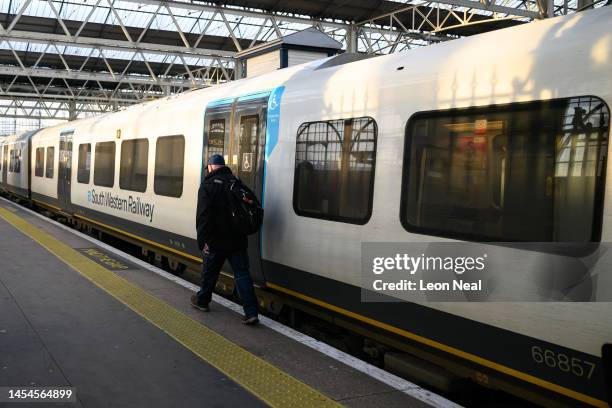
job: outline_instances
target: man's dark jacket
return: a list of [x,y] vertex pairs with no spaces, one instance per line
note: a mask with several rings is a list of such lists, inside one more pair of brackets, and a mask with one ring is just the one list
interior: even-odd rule
[[198,194],[197,213],[196,224],[198,245],[202,250],[206,243],[211,251],[239,251],[247,248],[247,236],[233,231],[230,229],[231,221],[231,217],[226,189],[226,184],[234,178],[230,168],[226,166],[224,166],[208,174],[200,186]]

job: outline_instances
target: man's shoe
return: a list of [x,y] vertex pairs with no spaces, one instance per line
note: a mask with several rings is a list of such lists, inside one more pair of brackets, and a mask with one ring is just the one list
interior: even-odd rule
[[191,305],[195,308],[200,310],[204,312],[209,312],[210,310],[209,306],[208,304],[204,305],[205,304],[200,304],[198,301],[197,295],[192,295],[191,298]]
[[259,322],[259,320],[257,316],[254,316],[250,317],[243,317],[242,322],[242,324],[253,326],[253,325],[257,325]]

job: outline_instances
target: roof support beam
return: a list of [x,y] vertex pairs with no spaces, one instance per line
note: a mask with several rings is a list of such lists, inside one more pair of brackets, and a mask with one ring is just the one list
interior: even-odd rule
[[[44,100],[27,93],[0,93],[0,100],[15,100],[23,102],[31,102],[42,101],[48,103],[57,103],[64,102],[75,99],[63,95],[59,95],[55,98],[45,98]],[[76,99],[76,103],[107,103],[112,102],[117,105],[122,106],[128,106],[140,101],[134,99],[124,99],[118,98],[110,99],[99,97],[98,98],[85,96],[81,96]]]
[[50,42],[67,46],[77,46],[87,48],[94,48],[109,49],[121,51],[134,51],[162,55],[180,55],[184,57],[213,57],[231,61],[236,53],[230,51],[203,49],[199,48],[188,48],[179,46],[145,43],[135,43],[127,41],[88,37],[80,37],[72,40],[61,34],[41,33],[26,31],[17,31],[15,30],[9,33],[0,34],[0,39],[25,42],[32,42],[46,44]]
[[95,81],[114,83],[151,84],[188,88],[192,87],[191,80],[183,80],[168,78],[161,78],[157,77],[155,79],[148,76],[130,75],[118,76],[113,73],[93,72],[84,72],[48,69],[6,66],[0,66],[0,75],[4,75],[25,76],[30,78],[35,77],[49,78],[70,80]]
[[10,33],[17,23],[31,2],[31,0],[26,0],[26,1],[21,8],[18,13],[10,24],[5,31],[5,33]]
[[242,48],[235,34],[233,29],[230,25],[223,11],[219,12],[231,37],[238,52],[242,51]]
[[[278,22],[295,23],[310,26],[315,26],[319,23],[326,28],[347,30],[350,26],[350,22],[345,22],[329,21],[303,17],[290,16],[279,13],[272,13],[264,11],[250,10],[245,10],[234,8],[222,7],[184,1],[170,0],[122,0],[127,2],[140,4],[157,5],[161,3],[168,7],[189,10],[197,10],[209,12],[223,12],[227,15],[265,19],[268,18],[272,20],[276,34],[279,35]],[[384,34],[389,32],[388,28],[367,27],[366,30],[373,33],[380,34]],[[444,0],[441,2],[452,1],[464,1],[471,4],[481,4],[477,2],[469,0]]]
[[[439,0],[428,3],[431,8],[437,4],[442,4],[471,9],[504,14],[510,16],[521,17],[535,19],[541,18],[540,12],[529,10],[491,4],[485,4],[479,1],[467,0]],[[407,11],[416,7],[426,5],[424,4],[414,4],[388,13],[382,14],[373,18],[359,22],[358,24],[362,24],[381,19]]]

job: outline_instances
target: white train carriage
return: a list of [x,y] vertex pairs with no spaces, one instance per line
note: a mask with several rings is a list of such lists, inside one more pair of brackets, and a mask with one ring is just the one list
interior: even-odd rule
[[[47,129],[42,129],[31,141],[32,159],[30,163],[31,183],[31,198],[34,200],[42,196],[57,199],[58,189],[58,174],[60,150],[59,149],[59,139],[55,134],[51,134]],[[52,207],[57,210],[61,209],[59,205]]]
[[6,168],[8,174],[8,148],[7,151],[7,156],[6,160],[7,164],[5,166],[4,151],[4,147],[6,136],[4,137],[0,137],[0,191],[4,191],[4,181],[6,177],[4,175],[4,169]]
[[[612,238],[612,204],[607,161],[612,90],[612,7],[603,8],[388,56],[343,64],[343,57],[309,63],[268,74],[142,104],[123,111],[44,129],[32,137],[31,188],[33,200],[119,235],[172,254],[184,262],[201,262],[194,229],[196,198],[205,158],[220,152],[234,171],[261,196],[267,215],[260,235],[250,237],[249,251],[255,280],[273,290],[287,294],[376,327],[424,350],[434,360],[441,357],[478,367],[485,382],[488,374],[516,378],[535,387],[600,407],[606,404],[602,347],[612,341],[612,303],[596,302],[612,290],[609,274],[599,270],[596,284],[574,298],[591,302],[489,303],[419,301],[383,303],[361,302],[361,242],[497,241],[578,242],[609,242]],[[536,275],[540,255],[505,246],[495,250],[515,254],[519,260],[510,273]]]
[[0,148],[2,165],[1,170],[0,188],[11,193],[25,198],[29,198],[29,166],[30,152],[29,142],[31,137],[36,131],[31,131],[16,135],[8,136],[0,139]]

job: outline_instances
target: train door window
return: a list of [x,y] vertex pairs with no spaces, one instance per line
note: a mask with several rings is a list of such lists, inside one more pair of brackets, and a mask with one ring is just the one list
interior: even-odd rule
[[207,153],[207,158],[215,154],[224,155],[224,150],[226,134],[226,121],[223,117],[223,119],[214,119],[209,122],[208,134]]
[[122,142],[121,147],[120,174],[120,188],[126,190],[141,192],[145,192],[147,187],[148,157],[149,143],[147,139],[136,139]]
[[80,144],[78,150],[78,158],[77,179],[78,183],[89,184],[90,180],[91,158],[91,143],[85,144]]
[[3,173],[2,178],[3,176],[2,182],[6,184],[6,175],[8,171],[10,166],[9,163],[9,147],[8,145],[4,145],[2,161],[3,163]]
[[16,150],[11,148],[10,153],[9,172],[15,172],[16,158]]
[[21,149],[17,148],[18,149],[12,149],[10,152],[10,156],[9,172],[18,173],[20,173],[21,169]]
[[13,172],[16,173],[20,173],[21,171],[21,148],[19,147],[15,149],[14,150],[14,159]]
[[115,167],[115,153],[116,145],[114,141],[112,142],[104,142],[96,143],[95,147],[94,168],[94,184],[97,186],[110,187],[114,187]]
[[157,195],[180,198],[183,190],[185,143],[184,135],[159,137],[156,143],[156,154],[154,184],[154,190]]
[[46,156],[45,177],[47,178],[53,178],[54,176],[54,147],[47,147],[46,152]]
[[457,238],[504,241],[547,242],[586,242],[599,240],[601,232],[602,203],[610,118],[608,109],[603,101],[595,97],[577,97],[552,101],[415,114],[407,124],[401,215],[402,223],[408,231]]
[[366,117],[305,123],[300,126],[297,134],[293,202],[294,210],[298,215],[364,225],[371,217],[374,183],[374,177],[377,135],[377,125],[373,118]]
[[235,149],[232,153],[232,160],[229,164],[235,174],[236,174],[249,186],[254,187],[257,168],[259,161],[259,129],[260,131],[259,114],[249,115],[241,116],[239,120],[239,126],[237,134],[238,138],[234,145]]
[[38,147],[40,148],[36,148],[35,161],[35,176],[38,177],[43,177],[44,175],[44,163],[45,159],[44,154],[44,147]]

